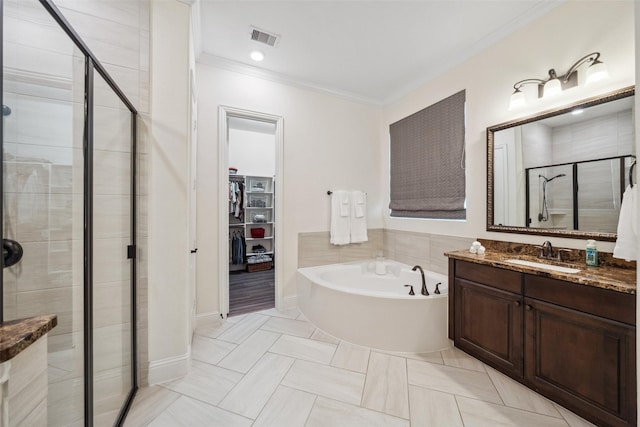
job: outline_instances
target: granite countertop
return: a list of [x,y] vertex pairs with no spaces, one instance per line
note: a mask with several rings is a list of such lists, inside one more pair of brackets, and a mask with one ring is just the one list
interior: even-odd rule
[[[596,267],[587,266],[584,262],[577,261],[584,251],[576,250],[569,254],[566,262],[559,262],[542,259],[536,256],[537,249],[530,245],[521,245],[494,244],[490,241],[481,240],[482,244],[487,248],[485,254],[481,255],[470,253],[468,249],[448,252],[444,254],[450,258],[531,274],[557,279],[584,285],[597,287],[630,294],[636,294],[636,273],[635,262],[629,263],[614,260],[607,253],[601,253],[602,262]],[[566,273],[505,262],[509,259],[518,259],[579,269],[578,273]]]
[[0,323],[0,363],[6,362],[16,356],[47,333],[57,325],[57,315],[45,315],[16,320],[8,321]]

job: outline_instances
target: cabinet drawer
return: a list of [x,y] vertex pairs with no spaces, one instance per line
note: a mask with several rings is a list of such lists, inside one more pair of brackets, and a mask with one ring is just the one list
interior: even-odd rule
[[522,273],[463,261],[456,261],[455,268],[455,276],[461,278],[496,288],[511,292],[518,293],[522,293]]
[[605,289],[558,280],[544,277],[525,274],[525,296],[570,308],[598,316],[632,325],[636,325],[635,314],[636,301],[635,295],[618,292]]

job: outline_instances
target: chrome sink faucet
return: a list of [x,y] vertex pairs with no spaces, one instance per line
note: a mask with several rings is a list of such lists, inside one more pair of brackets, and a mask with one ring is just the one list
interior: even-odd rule
[[421,266],[417,265],[412,268],[412,272],[413,271],[419,270],[421,274],[422,282],[421,294],[427,296],[429,295],[426,285],[426,282],[424,272]]

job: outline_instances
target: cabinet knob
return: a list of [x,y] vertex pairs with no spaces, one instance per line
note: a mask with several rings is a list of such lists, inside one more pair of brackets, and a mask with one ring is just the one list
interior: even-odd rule
[[521,306],[521,302],[519,301],[515,301],[515,305],[516,307],[520,307]]
[[525,309],[528,311],[530,311],[534,308],[531,305],[527,304],[526,306],[525,304]]

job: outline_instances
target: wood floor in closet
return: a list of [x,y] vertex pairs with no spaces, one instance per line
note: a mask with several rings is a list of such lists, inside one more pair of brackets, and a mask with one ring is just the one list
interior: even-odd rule
[[275,307],[275,292],[274,269],[270,270],[250,273],[246,272],[231,272],[229,279],[229,316],[239,315],[251,312],[258,311]]

